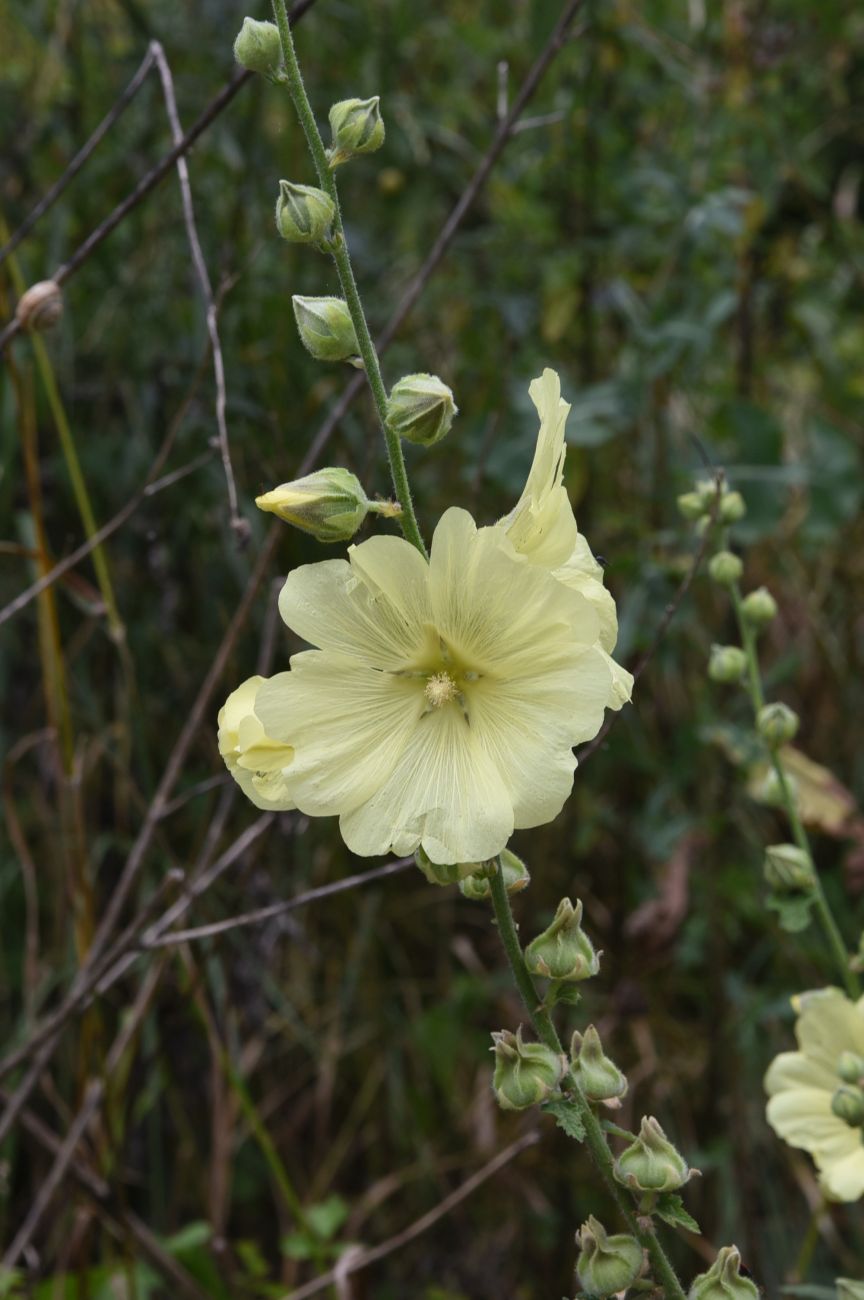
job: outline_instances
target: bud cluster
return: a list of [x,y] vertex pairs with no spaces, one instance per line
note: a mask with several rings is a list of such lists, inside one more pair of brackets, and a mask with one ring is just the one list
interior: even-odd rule
[[677,500],[679,512],[686,519],[706,526],[716,508],[716,522],[726,526],[740,521],[746,513],[746,506],[743,497],[739,492],[729,489],[724,481],[709,480],[697,482],[693,489],[679,496]]

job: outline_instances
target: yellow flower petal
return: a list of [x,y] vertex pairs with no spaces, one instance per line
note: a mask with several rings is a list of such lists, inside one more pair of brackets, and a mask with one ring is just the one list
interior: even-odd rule
[[864,1016],[860,1007],[850,1001],[839,989],[828,988],[800,995],[799,1003],[801,1011],[796,1028],[796,1036],[803,1053],[833,1072],[836,1068],[838,1058],[845,1049],[864,1055]]
[[856,1149],[841,1159],[823,1163],[817,1155],[817,1163],[820,1169],[820,1182],[830,1197],[838,1201],[851,1202],[860,1199],[864,1193],[864,1147],[859,1139]]
[[293,748],[272,738],[265,730],[254,711],[255,700],[261,687],[267,684],[267,679],[253,675],[230,694],[218,716],[218,747],[229,771],[251,801],[259,808],[271,811],[289,810],[296,807],[291,793],[290,776],[294,755]]

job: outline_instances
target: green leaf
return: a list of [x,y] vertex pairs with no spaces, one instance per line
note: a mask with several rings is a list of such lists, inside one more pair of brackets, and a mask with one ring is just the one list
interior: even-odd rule
[[339,1196],[335,1194],[321,1202],[310,1206],[305,1211],[306,1220],[310,1228],[321,1240],[326,1241],[333,1237],[345,1222],[349,1212],[349,1208],[346,1202]]
[[771,891],[766,898],[766,908],[777,912],[781,928],[790,933],[797,933],[807,928],[812,920],[810,915],[815,899],[814,893],[790,894],[782,894]]
[[565,981],[552,981],[547,989],[543,1002],[544,1006],[550,1010],[558,1004],[575,1005],[580,1002],[582,996],[576,984]]
[[681,1197],[675,1193],[668,1192],[660,1194],[655,1211],[664,1221],[672,1226],[679,1226],[695,1233],[700,1233],[699,1225],[684,1207]]
[[311,1258],[315,1250],[315,1245],[307,1234],[299,1233],[291,1233],[281,1239],[280,1248],[283,1254],[289,1258],[297,1260],[305,1260]]
[[562,1097],[550,1100],[543,1104],[542,1109],[554,1117],[558,1126],[572,1139],[581,1142],[585,1136],[585,1127],[579,1109],[573,1102]]

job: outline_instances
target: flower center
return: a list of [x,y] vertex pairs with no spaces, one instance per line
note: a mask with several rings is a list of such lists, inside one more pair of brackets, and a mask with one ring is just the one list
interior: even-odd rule
[[439,708],[455,698],[458,693],[456,684],[451,676],[444,670],[429,677],[424,690],[425,696],[430,706],[434,708]]

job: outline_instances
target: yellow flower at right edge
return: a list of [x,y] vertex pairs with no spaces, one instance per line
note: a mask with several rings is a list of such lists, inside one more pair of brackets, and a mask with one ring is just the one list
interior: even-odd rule
[[774,1131],[790,1145],[811,1153],[818,1167],[821,1185],[832,1199],[851,1202],[864,1194],[864,998],[854,1003],[837,988],[827,988],[803,994],[793,1002],[800,1015],[795,1028],[800,1051],[781,1053],[771,1064],[764,1080],[769,1097],[766,1116]]
[[603,584],[603,569],[594,557],[584,536],[580,533],[563,480],[566,451],[565,428],[571,405],[562,399],[560,379],[556,372],[548,368],[529,386],[529,394],[540,416],[540,428],[533,461],[524,490],[516,506],[496,525],[505,531],[514,548],[531,564],[547,569],[561,583],[585,596],[600,620],[599,647],[606,657],[613,679],[613,708],[618,709],[632,697],[633,676],[611,658],[617,640],[618,628],[615,601]]

